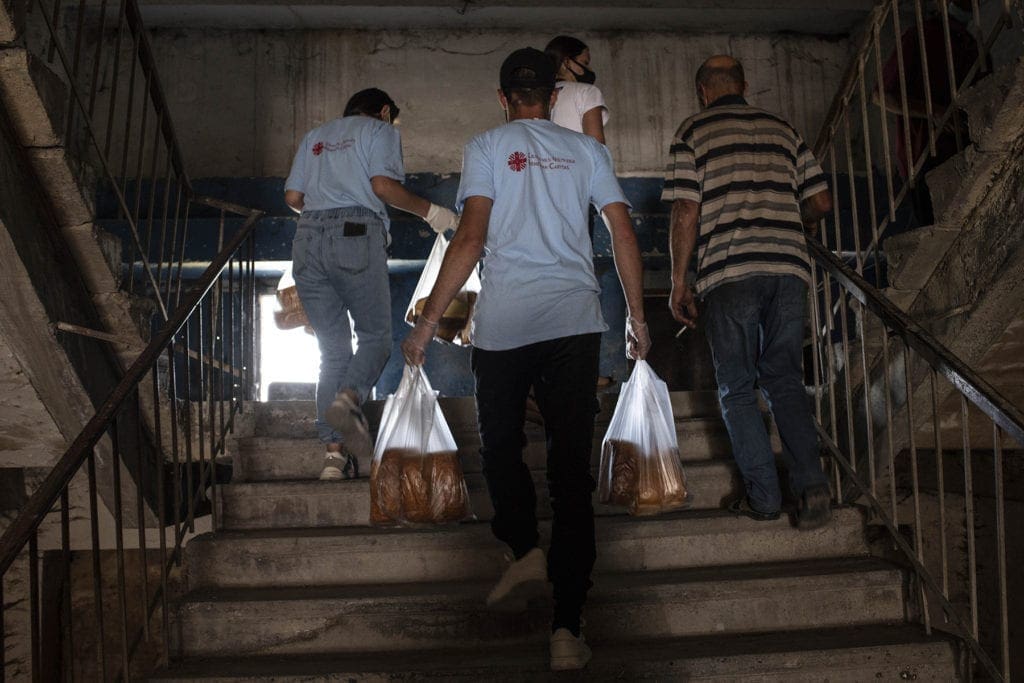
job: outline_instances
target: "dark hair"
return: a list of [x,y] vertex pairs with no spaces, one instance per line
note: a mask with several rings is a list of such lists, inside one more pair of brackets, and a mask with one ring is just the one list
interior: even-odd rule
[[547,44],[544,51],[554,62],[556,70],[560,69],[566,59],[573,59],[577,57],[589,47],[579,39],[569,36],[562,35],[554,38]]
[[726,67],[709,66],[707,61],[696,72],[695,83],[698,87],[702,85],[706,88],[718,88],[730,86],[742,88],[745,82],[745,75],[741,63],[737,60],[733,60],[733,65]]
[[536,106],[541,105],[544,109],[546,114],[549,110],[551,97],[553,90],[552,88],[511,88],[502,90],[508,101],[510,108],[517,108],[523,106]]
[[378,118],[381,110],[385,105],[389,106],[391,111],[391,122],[395,121],[399,114],[399,109],[387,93],[377,88],[367,88],[356,93],[348,100],[342,116],[364,115]]

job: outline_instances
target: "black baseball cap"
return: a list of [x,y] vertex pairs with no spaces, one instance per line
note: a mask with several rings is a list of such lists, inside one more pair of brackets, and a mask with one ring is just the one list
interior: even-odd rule
[[520,88],[524,89],[543,88],[553,89],[556,81],[556,70],[552,59],[542,51],[530,47],[515,50],[502,63],[500,71],[500,86],[503,90]]

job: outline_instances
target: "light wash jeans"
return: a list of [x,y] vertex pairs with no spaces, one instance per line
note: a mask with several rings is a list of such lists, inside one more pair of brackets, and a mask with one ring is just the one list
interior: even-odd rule
[[729,433],[734,457],[742,475],[751,507],[762,512],[775,512],[781,507],[781,494],[775,462],[755,391],[755,382],[763,393],[779,430],[793,494],[799,498],[807,489],[828,485],[822,470],[810,403],[803,384],[802,351],[807,311],[807,284],[797,276],[757,276],[717,286],[706,295],[705,332],[712,351],[723,418]]
[[[391,332],[391,304],[387,265],[387,236],[382,220],[370,210],[358,207],[304,212],[300,216],[292,248],[293,274],[301,301],[317,337],[320,350],[320,370],[316,393],[317,418],[316,425],[319,438],[323,443],[341,443],[342,437],[324,421],[325,412],[341,389],[355,389],[361,402],[367,399],[390,355],[392,343]],[[365,234],[345,236],[345,222],[365,225]],[[353,331],[357,348],[353,353]]]

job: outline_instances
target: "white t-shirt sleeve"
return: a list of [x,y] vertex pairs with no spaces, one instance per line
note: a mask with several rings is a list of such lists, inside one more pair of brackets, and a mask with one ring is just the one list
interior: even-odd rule
[[307,133],[303,138],[296,152],[290,172],[285,182],[284,190],[291,190],[306,193],[306,167],[309,153],[308,146],[308,142],[309,134]]
[[382,123],[373,130],[368,153],[368,169],[370,177],[385,176],[401,182],[405,179],[400,133],[393,125]]
[[467,198],[474,196],[482,196],[493,200],[495,196],[495,189],[493,165],[491,156],[481,138],[477,137],[471,140],[464,148],[462,174],[456,202],[456,210],[461,212]]
[[606,125],[610,117],[609,112],[602,93],[600,89],[593,85],[584,84],[578,88],[576,98],[576,106],[581,121],[584,114],[598,107],[602,109],[602,122]]
[[591,182],[591,201],[596,208],[600,210],[612,203],[619,202],[625,203],[627,207],[632,208],[625,196],[614,173],[611,154],[607,147],[592,140],[591,153],[594,160],[594,171]]

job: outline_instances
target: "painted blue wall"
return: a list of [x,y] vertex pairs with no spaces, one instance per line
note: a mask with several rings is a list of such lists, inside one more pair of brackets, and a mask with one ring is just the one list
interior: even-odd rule
[[[405,213],[392,211],[391,283],[393,340],[392,355],[376,387],[379,395],[390,393],[396,388],[403,370],[399,345],[409,329],[404,320],[405,311],[435,237],[425,223]],[[266,212],[257,229],[256,261],[289,261],[297,217],[283,202],[283,178],[205,178],[192,181],[196,193],[259,209]],[[602,288],[601,305],[610,328],[602,341],[601,374],[621,379],[629,374],[623,346],[624,300],[611,257],[611,240],[599,217],[594,216],[593,237],[595,268]],[[646,270],[668,270],[668,206],[660,201],[661,178],[619,178],[630,203]],[[470,395],[473,388],[468,349],[435,343],[429,353],[426,368],[434,386],[444,395]],[[220,240],[227,240],[242,226],[242,219],[225,219],[222,237],[219,212],[196,206],[185,250],[185,261],[203,263],[217,254]],[[459,180],[459,175],[414,174],[407,176],[406,186],[413,192],[444,206],[453,206]],[[124,268],[136,261],[126,221],[118,217],[117,205],[109,194],[97,197],[99,225],[122,239]],[[836,200],[844,208],[838,215],[844,249],[853,248],[854,227],[849,177],[837,175]],[[867,198],[868,178],[857,177],[855,183],[860,223],[871,213]],[[260,270],[267,293],[274,289],[281,272],[270,267]],[[155,233],[150,245],[150,259],[157,259],[160,249],[160,235]],[[897,231],[912,225],[912,219],[905,213],[898,214]],[[886,196],[882,178],[874,178],[877,199]],[[197,277],[202,268],[186,269],[186,277]],[[875,209],[880,216],[887,210],[881,199]],[[861,230],[862,245],[870,235],[870,230]],[[151,188],[144,184],[140,190],[147,199]],[[133,196],[128,196],[128,206],[134,205]],[[828,218],[831,235],[833,219]]]

